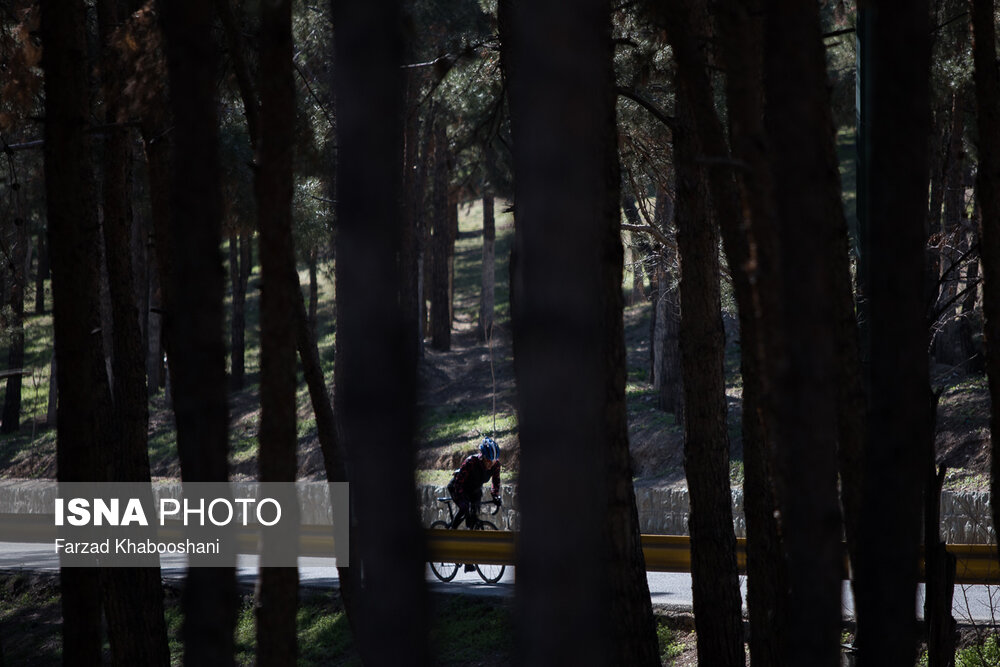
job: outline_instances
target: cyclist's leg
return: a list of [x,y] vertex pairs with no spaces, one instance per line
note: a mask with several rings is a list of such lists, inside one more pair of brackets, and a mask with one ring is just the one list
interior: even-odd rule
[[473,491],[469,494],[470,496],[468,515],[466,519],[466,528],[473,530],[478,520],[478,511],[482,496],[482,490],[480,488]]
[[457,508],[457,512],[450,526],[453,529],[459,527],[461,523],[470,513],[470,504],[468,499],[462,498],[457,498],[453,496]]

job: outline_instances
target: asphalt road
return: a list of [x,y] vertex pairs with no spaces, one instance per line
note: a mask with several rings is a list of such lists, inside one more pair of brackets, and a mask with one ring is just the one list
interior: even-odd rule
[[[961,623],[987,623],[995,619],[1000,623],[1000,586],[958,585],[955,589],[953,611],[956,620]],[[34,543],[0,543],[0,572],[58,572],[59,563],[51,545]],[[647,577],[652,603],[656,606],[679,611],[692,611],[691,575],[686,573],[648,572]],[[514,592],[515,568],[508,567],[502,579],[497,584],[488,584],[482,581],[476,572],[466,573],[461,569],[454,580],[446,583],[438,581],[427,567],[426,573],[430,589],[435,592],[490,596],[512,596]],[[328,559],[300,558],[300,585],[313,589],[331,588],[338,584],[337,570]],[[184,556],[174,557],[164,557],[162,573],[165,580],[175,583],[182,583],[186,570]],[[239,556],[237,574],[241,585],[252,588],[257,576],[256,557]],[[853,599],[849,586],[845,581],[843,599],[845,619],[853,616]],[[923,590],[922,585],[918,592],[917,613],[922,616]],[[745,606],[746,586],[745,577],[740,577]]]

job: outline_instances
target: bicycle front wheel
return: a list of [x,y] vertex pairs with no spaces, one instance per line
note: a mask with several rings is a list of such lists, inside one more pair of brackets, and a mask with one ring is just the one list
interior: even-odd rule
[[[460,564],[448,562],[431,561],[429,564],[434,575],[440,580],[444,582],[449,582],[456,576]],[[450,526],[448,522],[442,521],[436,521],[430,525],[431,529],[449,530]]]
[[[502,577],[505,571],[505,565],[483,564],[477,564],[476,569],[483,580],[488,583],[497,583]],[[477,526],[477,530],[491,530],[495,531],[499,529],[492,522],[481,520]]]

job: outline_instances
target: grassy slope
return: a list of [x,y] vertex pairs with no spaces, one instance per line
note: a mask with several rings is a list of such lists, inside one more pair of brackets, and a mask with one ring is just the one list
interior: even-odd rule
[[[473,450],[482,434],[492,434],[506,451],[504,482],[516,480],[518,444],[509,320],[508,260],[513,237],[513,220],[498,202],[496,256],[496,335],[492,346],[478,342],[475,333],[479,305],[482,235],[481,202],[461,206],[455,260],[455,315],[452,351],[440,353],[427,348],[421,363],[417,473],[419,481],[444,483],[463,457]],[[638,484],[683,484],[683,433],[674,416],[657,410],[655,392],[648,383],[649,303],[628,306],[625,313],[628,366],[627,392],[633,465]],[[51,314],[27,317],[25,376],[22,392],[24,411],[21,434],[0,437],[0,477],[55,477],[55,433],[44,428],[52,347]],[[939,448],[953,470],[948,480],[951,486],[975,487],[983,484],[988,463],[988,408],[983,380],[944,373],[936,376],[936,385],[944,387],[939,420]],[[231,462],[234,475],[243,479],[256,477],[256,440],[259,423],[259,271],[251,276],[247,307],[247,388],[231,396]],[[150,453],[155,476],[178,477],[174,428],[168,401],[162,392],[151,400]],[[321,478],[323,469],[307,387],[301,381],[298,392],[300,477]],[[731,335],[726,358],[733,482],[741,482],[739,349]],[[330,267],[321,268],[318,337],[323,368],[332,385],[335,329],[334,289]],[[853,220],[854,178],[852,134],[842,132],[838,138],[848,217]],[[627,271],[625,282],[630,289],[634,277]],[[300,278],[305,287],[309,276],[303,268]]]

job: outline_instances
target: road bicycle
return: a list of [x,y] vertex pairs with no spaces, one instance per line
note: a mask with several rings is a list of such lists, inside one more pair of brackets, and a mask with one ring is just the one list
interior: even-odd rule
[[[479,517],[479,506],[484,505],[493,505],[493,509],[488,515],[496,515],[499,511],[502,503],[499,499],[471,504],[472,530],[499,530],[495,524]],[[437,562],[431,561],[430,566],[432,571],[437,578],[444,582],[452,581],[462,564],[449,562]],[[481,564],[476,564],[475,569],[486,583],[498,583],[505,571],[505,565]],[[440,497],[435,500],[445,503],[448,508],[449,521],[436,521],[430,525],[430,529],[450,530],[455,514],[451,497]]]

